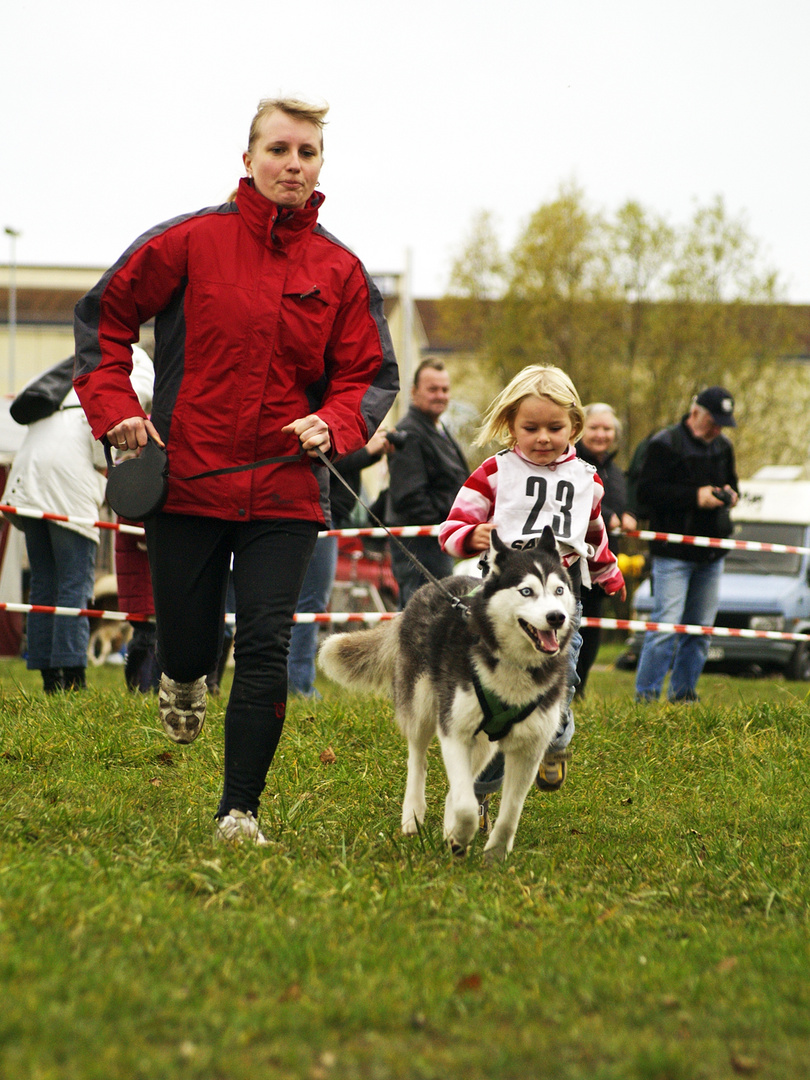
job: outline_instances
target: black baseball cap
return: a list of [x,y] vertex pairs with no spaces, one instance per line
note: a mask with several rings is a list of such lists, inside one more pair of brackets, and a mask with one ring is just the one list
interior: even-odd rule
[[704,408],[711,414],[714,421],[718,426],[725,426],[736,427],[736,422],[733,415],[734,405],[734,400],[730,393],[724,388],[719,386],[714,386],[703,390],[697,396],[695,400],[697,404]]

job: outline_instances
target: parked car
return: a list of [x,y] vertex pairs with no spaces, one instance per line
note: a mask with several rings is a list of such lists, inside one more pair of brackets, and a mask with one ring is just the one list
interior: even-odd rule
[[[715,626],[810,634],[810,558],[808,554],[731,550],[726,557],[720,585],[720,604]],[[741,484],[739,505],[733,509],[734,539],[771,543],[810,548],[810,482],[779,478],[793,475],[785,470],[767,469]],[[789,679],[810,681],[810,642],[727,637],[712,637],[706,668],[734,672],[782,671]],[[633,602],[635,619],[648,620],[653,604],[649,578],[638,587]],[[632,634],[616,666],[626,669],[636,666],[643,633]]]

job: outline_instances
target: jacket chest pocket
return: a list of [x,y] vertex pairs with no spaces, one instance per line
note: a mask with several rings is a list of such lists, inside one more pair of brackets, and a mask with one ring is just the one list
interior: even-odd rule
[[278,350],[295,363],[297,367],[317,378],[322,372],[324,355],[334,321],[336,309],[322,288],[307,279],[300,282],[287,283],[282,296],[278,343]]
[[323,327],[331,328],[334,316],[334,308],[329,298],[316,284],[304,284],[300,286],[295,285],[286,287],[282,295],[282,310],[285,317],[292,324],[300,327],[304,330],[317,331]]

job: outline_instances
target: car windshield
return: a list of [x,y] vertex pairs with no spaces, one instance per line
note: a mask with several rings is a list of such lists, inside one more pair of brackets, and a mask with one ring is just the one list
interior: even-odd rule
[[[755,574],[795,576],[800,570],[802,558],[800,554],[759,551],[731,550],[727,556],[724,569],[725,573],[751,573]],[[805,527],[799,524],[755,522],[734,522],[733,539],[781,544],[791,546],[803,546],[805,541]]]

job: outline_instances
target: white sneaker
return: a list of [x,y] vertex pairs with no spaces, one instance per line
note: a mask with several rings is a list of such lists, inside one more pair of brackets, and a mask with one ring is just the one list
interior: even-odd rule
[[167,736],[176,743],[188,744],[194,741],[200,733],[204,724],[206,713],[206,678],[202,677],[193,682],[185,683],[176,681],[162,673],[158,693],[159,713]]
[[218,840],[235,844],[241,844],[246,842],[261,846],[267,845],[269,842],[259,829],[257,821],[251,812],[243,812],[233,808],[228,814],[218,820],[216,836]]

